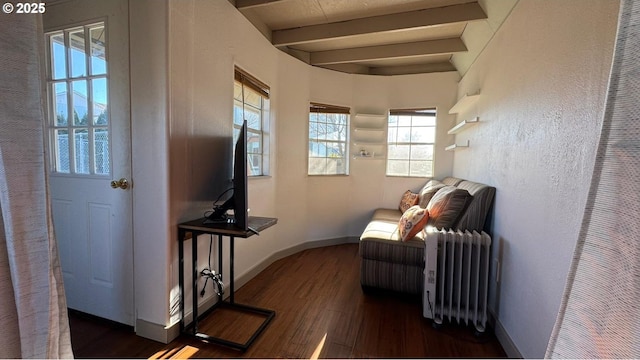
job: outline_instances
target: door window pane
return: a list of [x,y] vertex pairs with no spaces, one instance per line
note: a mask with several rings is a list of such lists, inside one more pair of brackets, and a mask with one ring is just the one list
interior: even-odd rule
[[105,30],[105,26],[95,26],[90,29],[91,53],[91,75],[102,75],[107,73],[106,66],[106,51]]
[[88,129],[78,129],[73,131],[74,135],[75,168],[75,172],[81,174],[90,174],[89,155],[89,146]]
[[72,82],[72,88],[73,114],[73,125],[77,126],[88,125],[88,113],[87,84],[86,80]]
[[94,151],[95,161],[94,159],[95,168],[94,170],[96,174],[108,175],[110,172],[109,142],[108,130],[106,129],[100,128],[94,130]]
[[52,111],[54,118],[54,122],[56,126],[66,126],[68,123],[68,101],[67,82],[58,82],[52,84],[51,96],[54,98],[51,101],[52,107]]
[[68,130],[54,130],[54,144],[55,148],[54,155],[55,156],[54,161],[56,165],[57,171],[63,173],[70,173],[69,150],[69,141]]
[[108,104],[107,89],[107,78],[98,78],[91,81],[92,84],[91,89],[92,89],[93,111],[93,125],[107,125],[108,123],[107,102]]
[[50,66],[50,70],[52,74],[52,79],[62,79],[66,78],[66,50],[64,40],[64,33],[57,33],[49,36],[49,43],[50,59],[51,63]]
[[86,76],[87,72],[86,69],[86,58],[85,45],[84,30],[83,28],[76,31],[69,32],[69,45],[71,49],[71,78]]

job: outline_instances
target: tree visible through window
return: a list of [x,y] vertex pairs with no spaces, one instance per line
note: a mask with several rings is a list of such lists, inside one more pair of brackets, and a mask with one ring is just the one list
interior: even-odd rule
[[406,110],[391,110],[388,120],[388,150],[386,175],[391,176],[433,177],[434,148],[436,129],[436,109],[408,109]]
[[344,175],[348,174],[348,150],[349,108],[317,103],[311,103],[309,117],[309,137],[308,170],[308,175]]

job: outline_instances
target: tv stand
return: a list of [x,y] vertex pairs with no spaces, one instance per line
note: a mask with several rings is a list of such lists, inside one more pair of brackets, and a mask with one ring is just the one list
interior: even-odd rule
[[[202,218],[178,224],[179,258],[179,273],[180,305],[181,309],[180,328],[181,333],[187,334],[204,341],[230,347],[244,352],[266,328],[275,315],[275,311],[236,303],[234,299],[234,241],[235,237],[247,238],[276,224],[277,218],[256,217],[250,216],[248,220],[249,230],[238,229],[233,223],[223,222],[207,222],[208,218]],[[230,265],[229,270],[229,295],[228,300],[219,299],[214,306],[199,316],[198,311],[198,285],[199,273],[197,268],[198,236],[205,234],[218,235],[218,273],[222,275],[223,264],[222,253],[222,240],[224,236],[228,236],[230,245],[229,254]],[[264,317],[263,321],[246,343],[239,343],[205,334],[198,331],[198,322],[212,312],[221,307],[224,307],[246,312],[250,312]],[[192,245],[192,267],[193,281],[191,285],[193,303],[192,307],[193,315],[193,320],[189,325],[185,324],[185,302],[184,243],[187,233],[191,233]]]
[[252,227],[248,227],[248,231],[249,231],[259,236],[260,235],[259,231],[255,229]]

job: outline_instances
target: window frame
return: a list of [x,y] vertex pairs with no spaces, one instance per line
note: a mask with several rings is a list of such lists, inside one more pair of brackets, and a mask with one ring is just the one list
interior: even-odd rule
[[[250,163],[248,178],[254,178],[268,176],[270,175],[270,163],[269,159],[270,139],[270,123],[269,119],[270,111],[270,87],[264,83],[237,66],[234,66],[234,93],[233,100],[234,104],[233,119],[233,143],[237,142],[237,137],[242,126],[242,122],[238,123],[236,120],[236,107],[241,108],[242,114],[242,120],[247,119],[246,110],[248,108],[259,114],[260,129],[250,126],[248,121],[247,133],[248,137],[248,143],[252,138],[252,134],[257,135],[260,139],[260,146],[257,152],[252,151],[252,146],[247,145],[247,156]],[[259,106],[246,102],[246,91],[251,91],[260,97],[260,102]],[[254,174],[252,160],[257,155],[260,159],[259,173]],[[241,86],[241,99],[237,98],[235,92],[235,87],[237,83]]]
[[[325,104],[316,102],[310,102],[307,125],[307,176],[348,176],[350,167],[349,156],[350,126],[350,108],[341,106]],[[311,152],[310,143],[315,140],[315,142],[321,141],[334,144],[342,144],[343,148],[343,156],[341,158],[345,162],[344,167],[344,172],[327,173],[327,167],[325,166],[325,173],[311,173],[311,159],[330,159],[332,158],[328,153],[323,156],[311,156]],[[344,120],[344,124],[337,124],[344,127],[344,140],[324,139],[317,137],[312,139],[310,128],[312,121],[312,114],[317,114],[315,116],[336,114],[345,116]],[[315,121],[318,125],[319,124],[319,119]]]
[[[429,178],[433,176],[435,169],[435,153],[437,138],[437,110],[434,106],[427,108],[405,109],[393,109],[389,110],[389,114],[387,122],[387,153],[385,171],[385,175],[389,177]],[[411,135],[415,127],[433,128],[433,142],[423,141],[398,141],[397,138],[400,128],[408,128]],[[416,159],[412,158],[412,151],[415,146],[431,146],[431,160]],[[389,174],[390,163],[395,161],[408,161],[407,173],[401,174]],[[409,154],[407,159],[396,159],[392,158],[391,146],[405,146],[409,145]],[[430,162],[431,164],[430,169],[430,173],[424,174],[412,174],[412,170],[411,165],[417,162]],[[413,121],[413,117],[433,117],[433,125],[426,125],[414,126]],[[400,126],[400,120],[399,116],[411,116],[411,122],[409,126]],[[391,140],[392,132],[392,128],[395,128],[396,140],[394,141]],[[393,116],[398,117],[393,127],[391,122]]]
[[[69,176],[88,178],[111,178],[113,173],[112,148],[112,122],[110,116],[110,81],[108,39],[106,21],[93,21],[88,23],[71,26],[49,31],[44,34],[46,52],[46,88],[47,130],[46,143],[48,150],[48,166],[52,175]],[[74,120],[75,108],[74,84],[78,84],[83,81],[86,94],[86,124],[76,124]],[[104,34],[104,69],[95,71],[93,61],[92,31],[101,28]],[[71,46],[70,33],[83,32],[83,67],[84,73],[79,75],[74,74],[74,68],[73,50]],[[64,57],[64,76],[58,76],[53,52],[53,37],[62,36]],[[57,119],[56,86],[62,83],[65,87],[66,124],[58,124]],[[106,134],[106,145],[100,145],[107,150],[108,164],[104,166],[98,166],[97,151],[98,133]],[[60,155],[61,149],[56,135],[60,131],[67,131],[67,143],[66,154],[68,158],[68,170],[64,172]],[[80,156],[76,152],[76,133],[86,132],[86,145],[89,151]],[[105,100],[107,104],[102,104],[95,101],[95,84],[97,80],[104,81]],[[77,157],[87,156],[87,172],[78,172]],[[95,114],[96,104],[104,105],[103,111],[100,115]],[[95,121],[104,115],[105,124],[100,124]],[[99,172],[99,167],[107,172]]]

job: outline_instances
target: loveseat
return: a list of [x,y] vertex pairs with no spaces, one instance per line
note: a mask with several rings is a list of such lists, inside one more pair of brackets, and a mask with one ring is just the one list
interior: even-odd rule
[[423,276],[425,261],[425,233],[442,229],[489,231],[490,215],[495,194],[495,188],[490,186],[457,178],[448,177],[440,181],[433,179],[428,181],[417,194],[406,191],[418,199],[416,206],[428,209],[428,219],[423,231],[419,231],[415,236],[405,241],[400,238],[399,223],[403,213],[399,208],[375,210],[371,220],[361,235],[359,245],[359,253],[361,260],[360,278],[363,289],[377,288],[412,294],[421,294],[424,285]]

